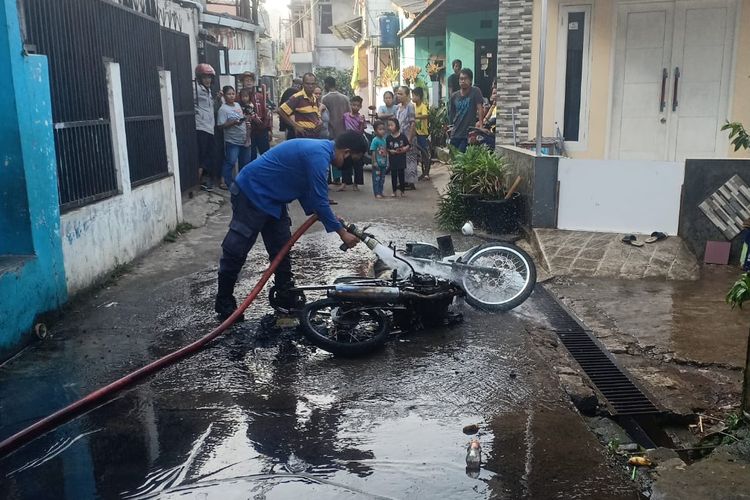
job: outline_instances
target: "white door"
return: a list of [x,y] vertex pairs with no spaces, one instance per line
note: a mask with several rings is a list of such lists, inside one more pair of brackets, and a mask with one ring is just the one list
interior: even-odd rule
[[671,58],[672,28],[674,6],[672,2],[641,4],[621,4],[619,8],[615,60],[613,113],[611,149],[613,159],[664,160],[666,155],[668,131],[666,116],[668,112],[666,79]]
[[735,26],[733,1],[732,0],[677,2],[674,26],[675,31],[672,62],[672,92],[669,147],[678,162],[688,157],[697,158],[714,157],[727,150],[726,134],[720,134],[720,128],[727,116],[731,62],[732,40]]
[[679,0],[674,2],[660,2],[619,5],[616,43],[610,156],[615,159],[631,159],[680,161],[688,157],[715,157],[726,149],[726,141],[719,130],[727,115],[728,91],[731,74],[731,54],[734,29],[735,0]]

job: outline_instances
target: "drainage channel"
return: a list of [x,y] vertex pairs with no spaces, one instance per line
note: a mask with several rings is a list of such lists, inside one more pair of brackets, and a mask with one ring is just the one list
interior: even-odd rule
[[535,301],[539,309],[545,316],[565,347],[577,362],[604,400],[610,413],[638,443],[648,448],[671,445],[671,441],[657,422],[659,416],[663,413],[640,388],[636,385],[628,374],[582,323],[542,285],[537,285],[534,292]]

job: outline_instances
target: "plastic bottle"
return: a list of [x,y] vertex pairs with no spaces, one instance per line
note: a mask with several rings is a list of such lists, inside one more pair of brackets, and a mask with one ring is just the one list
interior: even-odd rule
[[481,460],[481,447],[480,442],[476,439],[472,439],[467,449],[466,461],[467,469],[475,470],[480,468]]

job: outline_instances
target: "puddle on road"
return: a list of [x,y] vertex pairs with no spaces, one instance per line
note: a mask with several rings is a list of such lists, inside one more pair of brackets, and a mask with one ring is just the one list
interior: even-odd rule
[[581,279],[565,280],[552,286],[559,294],[575,301],[574,309],[580,309],[585,320],[586,311],[591,309],[597,318],[607,318],[618,330],[637,339],[640,345],[647,348],[654,347],[663,352],[673,352],[678,358],[706,363],[730,364],[738,367],[743,366],[748,327],[747,313],[738,309],[733,311],[724,301],[725,295],[739,274],[735,268],[728,266],[705,266],[700,281]]
[[[634,498],[618,473],[605,466],[605,460],[582,421],[565,406],[564,398],[524,336],[523,321],[534,319],[534,311],[525,306],[515,313],[494,315],[467,310],[464,324],[399,336],[382,351],[361,360],[338,359],[308,346],[297,332],[270,328],[266,318],[269,311],[265,292],[246,313],[247,321],[196,355],[165,370],[115,400],[66,425],[0,461],[0,470],[15,470],[45,455],[53,444],[84,435],[51,459],[10,476],[0,475],[0,497],[114,498],[159,495],[163,498],[230,499],[375,498]],[[134,367],[181,346],[216,326],[212,312],[216,271],[208,270],[160,285],[172,291],[159,299],[158,308],[123,318],[133,338],[105,331],[99,335],[110,352],[91,354],[117,366]],[[337,275],[365,274],[373,257],[363,246],[345,253],[338,251],[334,236],[319,232],[306,235],[293,250],[298,284],[330,283]],[[469,438],[461,431],[466,424],[483,422],[480,438],[486,460],[477,478],[466,474],[465,457]],[[372,230],[386,241],[435,240],[432,231],[379,225]],[[251,254],[236,296],[247,295],[267,261],[261,244]],[[58,395],[47,402],[51,411],[76,395],[77,391]],[[77,350],[72,348],[57,362],[77,367]],[[55,374],[49,373],[41,386],[53,387]],[[457,248],[468,248],[470,241],[458,239]],[[4,393],[21,394],[20,386]],[[134,285],[133,295],[145,293]],[[107,364],[89,368],[105,371]],[[112,380],[100,374],[95,379]]]

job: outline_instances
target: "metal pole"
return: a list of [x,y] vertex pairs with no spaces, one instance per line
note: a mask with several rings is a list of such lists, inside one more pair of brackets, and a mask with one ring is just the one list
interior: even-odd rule
[[537,105],[536,140],[536,155],[541,156],[542,135],[543,127],[544,95],[545,70],[546,54],[546,42],[548,19],[548,0],[541,0],[541,16],[540,39],[539,62],[538,80]]

